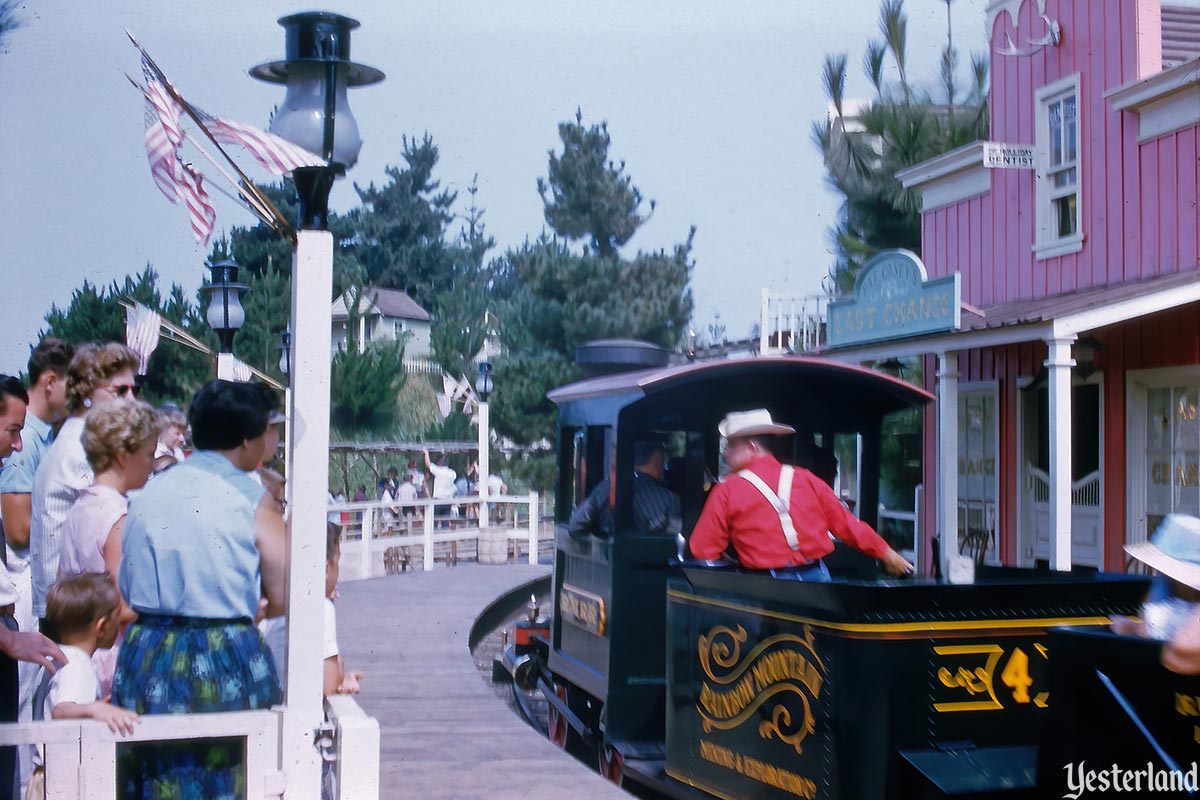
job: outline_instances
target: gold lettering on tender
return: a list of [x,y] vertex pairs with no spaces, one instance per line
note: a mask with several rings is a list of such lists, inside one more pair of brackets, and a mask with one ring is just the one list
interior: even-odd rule
[[1185,716],[1200,716],[1200,704],[1197,703],[1197,698],[1193,696],[1175,692],[1175,709],[1178,714]]

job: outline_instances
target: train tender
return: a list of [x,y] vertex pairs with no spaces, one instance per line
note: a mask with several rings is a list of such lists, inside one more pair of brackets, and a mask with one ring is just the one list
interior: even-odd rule
[[[677,797],[890,799],[915,797],[1036,796],[1039,734],[1053,728],[1086,741],[1088,733],[1054,711],[1056,704],[1076,715],[1096,683],[1051,676],[1057,648],[1049,631],[1065,629],[1073,671],[1089,671],[1093,640],[1121,641],[1105,631],[1111,614],[1136,614],[1149,580],[1136,575],[979,568],[973,584],[953,585],[929,578],[882,579],[873,562],[852,552],[830,556],[832,583],[794,583],[725,566],[688,562],[677,541],[690,534],[721,464],[717,422],[730,411],[763,408],[798,431],[780,457],[806,467],[840,435],[857,441],[857,505],[859,517],[876,526],[884,418],[932,399],[917,387],[861,368],[819,359],[788,357],[658,366],[591,377],[548,393],[560,412],[553,603],[548,638],[524,649],[521,681],[540,686],[549,703],[549,737],[554,743],[596,763],[602,773],[617,781],[636,781]],[[651,437],[666,444],[668,469],[663,483],[682,500],[677,530],[639,530],[635,507],[634,451]],[[1175,724],[1173,742],[1200,722],[1200,690],[1173,709],[1175,686],[1145,686]],[[607,479],[609,509],[599,530],[572,535],[567,526],[573,511]],[[1042,785],[1066,786],[1053,759],[1087,754],[1061,744],[1042,750]],[[1162,669],[1143,651],[1141,666],[1156,676]],[[1131,670],[1112,668],[1122,681]]]

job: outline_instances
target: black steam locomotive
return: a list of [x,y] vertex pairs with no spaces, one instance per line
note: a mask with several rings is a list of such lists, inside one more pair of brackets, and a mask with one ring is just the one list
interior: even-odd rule
[[[592,377],[550,392],[559,409],[557,518],[552,614],[544,637],[534,636],[511,661],[517,682],[540,687],[550,705],[548,737],[618,782],[637,782],[669,796],[739,798],[1061,797],[1069,791],[1072,764],[1102,757],[1136,768],[1187,769],[1200,753],[1200,683],[1164,672],[1154,646],[1107,632],[1110,615],[1136,615],[1149,581],[1138,575],[979,568],[973,585],[881,577],[872,562],[851,551],[830,556],[833,583],[791,583],[725,566],[690,562],[674,535],[637,530],[632,504],[635,443],[651,435],[665,443],[668,457],[666,484],[681,497],[683,539],[691,532],[721,463],[717,422],[730,411],[761,407],[798,431],[780,457],[807,467],[817,447],[849,435],[858,443],[857,514],[877,528],[881,443],[887,416],[929,402],[930,395],[897,379],[845,364],[799,357],[721,361],[671,367],[652,363],[655,353],[627,344],[644,368]],[[612,482],[608,528],[581,536],[566,531],[572,512],[605,477]]]

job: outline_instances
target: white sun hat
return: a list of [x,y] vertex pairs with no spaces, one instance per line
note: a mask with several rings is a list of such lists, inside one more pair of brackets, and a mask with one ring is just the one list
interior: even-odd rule
[[1200,591],[1200,518],[1182,514],[1168,514],[1151,536],[1149,541],[1124,547],[1127,553],[1161,574]]
[[765,409],[755,409],[746,411],[731,412],[718,424],[718,431],[720,435],[728,439],[740,437],[763,435],[787,435],[795,433],[795,429],[791,426],[774,422],[769,411]]

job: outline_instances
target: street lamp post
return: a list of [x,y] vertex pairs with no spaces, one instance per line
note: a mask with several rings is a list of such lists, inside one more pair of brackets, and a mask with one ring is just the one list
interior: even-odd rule
[[300,206],[292,276],[292,344],[289,368],[291,386],[287,494],[290,517],[286,689],[281,748],[289,798],[319,798],[322,760],[316,746],[323,719],[322,684],[323,672],[321,636],[313,636],[312,626],[323,619],[325,534],[327,514],[331,335],[330,300],[332,296],[333,240],[327,228],[329,194],[335,178],[356,162],[361,143],[356,123],[346,101],[346,87],[380,82],[383,72],[350,61],[350,33],[359,22],[333,13],[309,12],[279,18],[285,30],[286,59],[252,67],[251,76],[271,83],[287,83],[287,93],[271,124],[271,132],[323,156],[327,164],[293,171]]
[[479,492],[481,499],[479,517],[480,528],[487,527],[489,523],[489,507],[488,503],[490,467],[490,451],[489,398],[493,390],[492,366],[488,361],[481,361],[475,386],[479,403],[478,420],[478,474]]
[[237,281],[239,266],[232,260],[223,260],[210,264],[211,282],[201,289],[211,295],[206,317],[211,328],[217,333],[220,343],[217,362],[217,378],[227,380],[234,380],[234,358],[232,351],[234,335],[245,323],[245,313],[240,301],[240,294],[250,287]]

